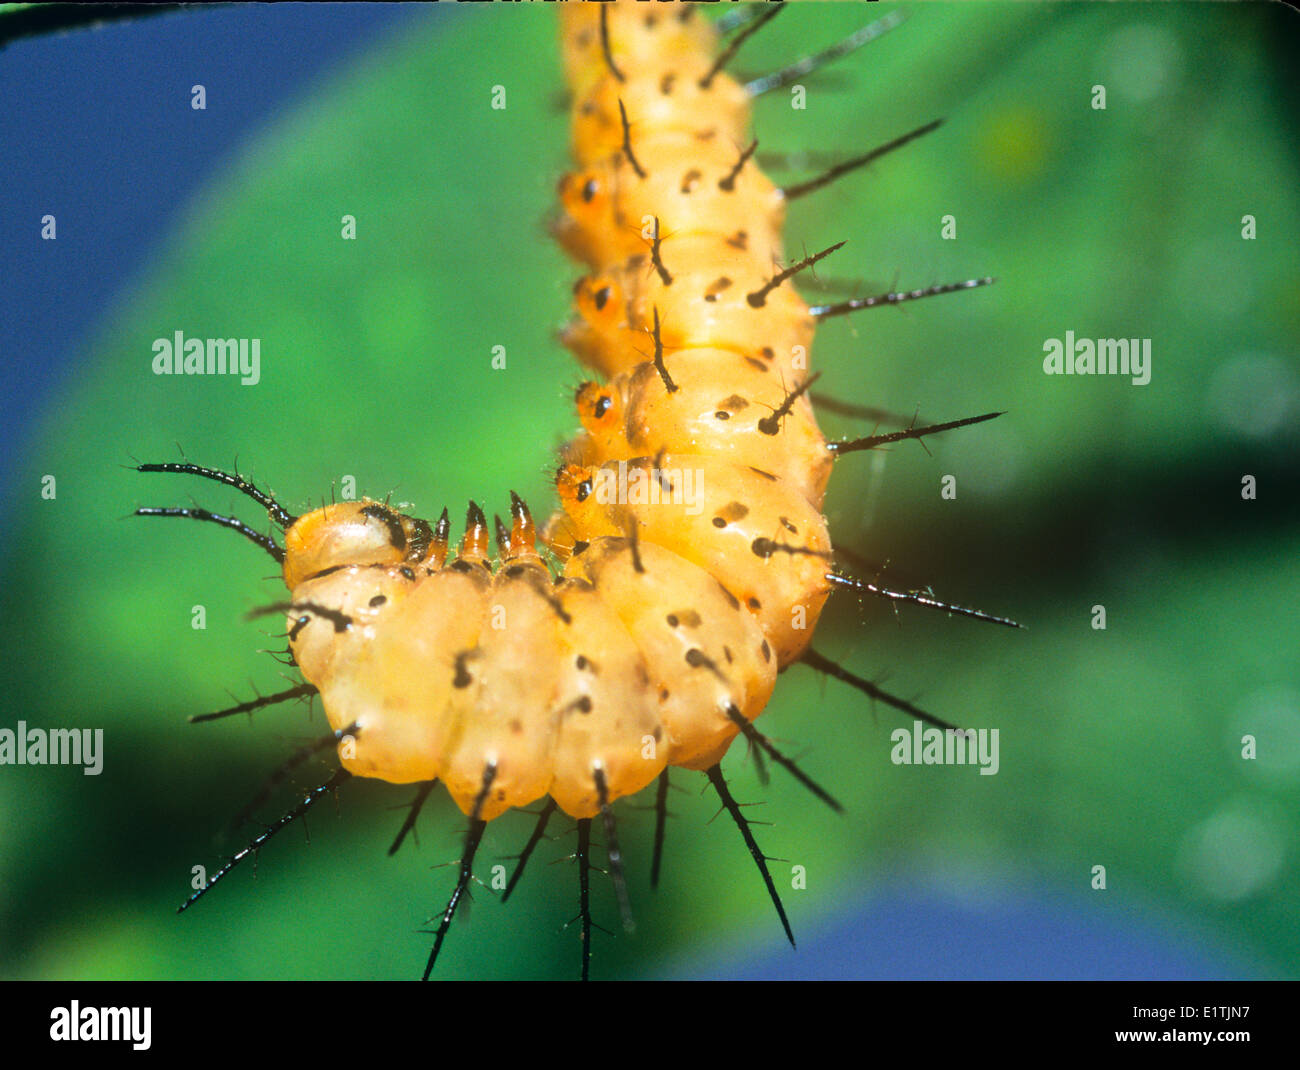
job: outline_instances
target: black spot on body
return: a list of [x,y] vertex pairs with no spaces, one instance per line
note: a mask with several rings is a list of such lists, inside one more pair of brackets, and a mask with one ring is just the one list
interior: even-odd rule
[[768,642],[765,638],[761,643],[760,650],[766,663],[771,661],[771,649]]
[[455,672],[453,680],[453,687],[457,689],[467,688],[472,682],[472,677],[465,666],[470,652],[462,651],[455,656]]
[[716,280],[708,289],[704,296],[705,301],[717,302],[719,295],[731,287],[733,281],[729,278],[724,276]]
[[716,665],[703,651],[697,648],[692,648],[686,652],[685,661],[693,668],[705,668],[721,679],[726,679]]
[[716,516],[712,518],[713,527],[714,526],[719,529],[727,527],[727,520],[720,516]]
[[759,599],[753,596],[750,596],[747,601],[747,605],[751,610],[756,611],[761,609],[762,605]]
[[730,417],[730,413],[724,410],[719,410],[715,412],[715,418],[721,421],[727,421]]
[[409,567],[403,566],[399,571],[402,576],[409,581],[414,581],[415,577],[415,571]]
[[458,572],[467,573],[472,571],[473,566],[467,561],[458,558],[447,567],[450,569]]
[[385,595],[381,594],[377,594],[369,600],[369,607],[376,608],[386,603],[387,599]]
[[517,578],[527,571],[526,565],[515,564],[506,568],[505,573],[506,577],[512,579]]

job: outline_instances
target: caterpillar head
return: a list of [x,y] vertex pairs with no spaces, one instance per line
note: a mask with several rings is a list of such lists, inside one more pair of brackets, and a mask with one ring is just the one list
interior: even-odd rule
[[285,533],[284,580],[290,591],[307,578],[323,571],[349,565],[397,565],[407,560],[422,559],[430,548],[434,533],[426,521],[399,514],[381,502],[364,499],[358,501],[334,503],[299,517]]

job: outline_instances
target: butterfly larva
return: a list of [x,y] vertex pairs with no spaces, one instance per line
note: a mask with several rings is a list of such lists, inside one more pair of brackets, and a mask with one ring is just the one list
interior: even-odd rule
[[583,432],[565,448],[555,478],[561,509],[540,531],[543,548],[561,569],[554,577],[527,506],[512,494],[509,525],[495,520],[496,562],[487,517],[472,503],[458,546],[446,511],[431,523],[374,500],[338,502],[297,517],[243,479],[187,464],[139,466],[218,479],[255,499],[284,530],[284,546],[233,519],[195,509],[139,510],[222,523],[258,543],[283,564],[288,646],[305,683],[271,699],[316,692],[333,731],[316,749],[338,743],[341,769],[208,883],[350,776],[443,786],[470,820],[458,880],[437,929],[426,977],[469,882],[486,822],[544,799],[538,835],[557,808],[578,822],[584,977],[590,957],[591,916],[586,894],[592,820],[601,818],[613,877],[628,918],[612,804],[681,768],[705,773],[741,831],[789,933],[770,873],[721,772],[720,761],[739,734],[835,807],[839,804],[752,725],[769,701],[779,671],[800,659],[869,690],[869,686],[808,650],[819,614],[836,585],[921,604],[935,600],[850,579],[835,567],[821,500],[836,456],[973,421],[828,444],[813,415],[809,356],[818,319],[958,288],[943,287],[809,308],[792,279],[836,247],[787,265],[782,240],[785,204],[822,183],[779,190],[759,169],[749,140],[750,98],[763,90],[728,77],[721,62],[778,7],[756,16],[720,55],[713,26],[688,6],[620,3],[563,7],[563,55],[573,102],[573,172],[560,181],[557,239],[590,272],[574,287],[577,315],[564,340],[605,381],[583,383],[575,397]]

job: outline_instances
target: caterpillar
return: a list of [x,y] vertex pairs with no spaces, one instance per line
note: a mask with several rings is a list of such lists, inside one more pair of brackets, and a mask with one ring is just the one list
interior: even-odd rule
[[750,132],[752,98],[871,39],[868,33],[747,84],[727,74],[728,61],[781,7],[744,9],[723,45],[717,25],[689,5],[619,2],[561,7],[561,56],[572,101],[572,171],[559,180],[556,239],[587,272],[574,287],[575,315],[562,340],[596,376],[575,390],[580,433],[562,449],[555,475],[559,509],[539,528],[524,500],[511,493],[508,524],[471,502],[458,543],[448,513],[424,520],[375,499],[335,502],[297,516],[244,477],[189,463],[141,464],[140,471],[191,475],[225,484],[256,502],[283,533],[283,544],[240,520],[195,507],[139,508],[136,515],[190,518],[235,530],[278,562],[289,597],[262,612],[284,616],[288,651],[303,683],[204,717],[212,719],[310,695],[318,698],[332,731],[285,764],[337,747],[340,769],[234,857],[184,904],[185,910],[277,833],[353,777],[420,785],[398,842],[439,783],[469,820],[455,882],[438,921],[423,975],[428,978],[471,882],[487,824],[513,808],[542,807],[504,895],[509,896],[558,811],[576,822],[582,977],[589,976],[593,923],[588,892],[596,821],[626,928],[632,925],[614,803],[655,786],[656,871],[675,769],[703,775],[738,828],[791,943],[793,932],[762,850],[722,771],[721,760],[742,735],[757,759],[774,761],[834,809],[837,799],[755,726],[785,669],[800,661],[941,727],[949,726],[826,659],[809,646],[822,608],[837,588],[1010,624],[914,590],[893,590],[841,567],[820,507],[837,458],[993,418],[995,414],[829,442],[815,421],[810,357],[815,329],[823,319],[987,284],[990,278],[809,306],[799,295],[795,278],[835,252],[838,244],[790,263],[783,242],[784,207],[935,128],[930,122],[795,186],[779,188],[759,169]]

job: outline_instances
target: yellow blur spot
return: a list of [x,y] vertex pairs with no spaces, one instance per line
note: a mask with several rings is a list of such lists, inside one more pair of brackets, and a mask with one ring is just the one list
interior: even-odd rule
[[975,151],[977,166],[988,175],[1001,181],[1025,183],[1036,177],[1042,170],[1047,154],[1048,138],[1045,125],[1037,112],[1025,107],[1010,107],[994,113],[981,126],[976,134]]

